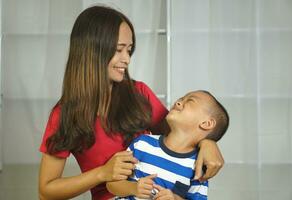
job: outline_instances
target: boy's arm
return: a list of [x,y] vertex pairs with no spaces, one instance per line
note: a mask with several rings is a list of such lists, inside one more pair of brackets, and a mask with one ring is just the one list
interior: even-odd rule
[[161,185],[154,184],[154,188],[158,190],[158,193],[154,196],[155,200],[162,200],[166,199],[171,200],[183,200],[185,199],[180,196],[174,193],[170,189],[166,189],[160,186]]
[[139,179],[138,182],[131,181],[125,180],[111,182],[107,182],[106,185],[108,191],[117,196],[123,197],[128,196],[135,196],[139,198],[150,198],[151,194],[152,189],[153,191],[153,186],[154,182],[153,179],[157,176],[156,174],[152,174],[152,175],[147,176]]
[[126,180],[120,180],[122,181],[118,181],[108,182],[107,181],[106,186],[109,192],[117,196],[123,197],[127,196],[136,195],[135,193],[137,186],[137,182],[134,182]]

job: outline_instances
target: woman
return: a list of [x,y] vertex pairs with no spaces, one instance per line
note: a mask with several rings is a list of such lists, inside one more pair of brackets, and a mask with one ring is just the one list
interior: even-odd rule
[[[121,13],[108,7],[94,6],[83,11],[78,17],[75,23],[71,34],[69,55],[63,82],[63,89],[61,98],[52,110],[46,129],[40,149],[43,154],[40,166],[39,185],[40,199],[69,199],[91,189],[92,199],[107,199],[113,197],[105,188],[105,182],[126,179],[132,172],[136,160],[131,153],[124,151],[128,143],[136,136],[149,130],[154,134],[167,133],[168,127],[164,119],[168,111],[148,87],[144,83],[132,80],[129,75],[127,68],[135,48],[135,35],[133,27],[128,18]],[[208,167],[203,179],[209,178],[215,175],[223,164],[223,159],[215,143],[206,140],[201,143],[201,150],[197,161],[196,176],[201,176],[203,162]],[[82,171],[80,175],[64,178],[62,175],[66,160],[70,153],[74,155]]]

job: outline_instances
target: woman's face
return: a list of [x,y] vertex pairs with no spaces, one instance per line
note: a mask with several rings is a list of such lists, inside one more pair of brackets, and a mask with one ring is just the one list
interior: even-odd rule
[[115,54],[110,61],[108,67],[108,72],[110,81],[119,82],[123,81],[124,76],[126,68],[127,69],[130,62],[130,54],[133,43],[132,38],[132,32],[129,26],[124,22],[122,22],[120,26],[118,43],[117,45]]

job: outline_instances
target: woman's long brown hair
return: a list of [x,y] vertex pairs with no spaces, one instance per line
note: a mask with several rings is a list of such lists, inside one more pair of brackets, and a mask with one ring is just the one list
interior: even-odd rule
[[130,54],[132,55],[135,49],[135,35],[133,26],[127,17],[121,13],[111,8],[100,6],[94,6],[83,11],[77,18],[72,31],[70,41],[70,49],[63,82],[62,96],[56,106],[61,106],[60,123],[57,132],[48,138],[46,145],[49,153],[54,153],[65,150],[73,152],[81,152],[85,149],[89,148],[95,143],[95,124],[98,116],[104,129],[109,136],[116,133],[122,133],[126,144],[133,138],[135,133],[146,129],[150,125],[151,115],[151,107],[148,101],[141,95],[137,92],[129,75],[127,70],[123,81],[118,83],[114,82],[111,89],[108,73],[108,65],[116,51],[119,34],[119,29],[122,22],[126,22],[132,31],[133,39],[133,46]]

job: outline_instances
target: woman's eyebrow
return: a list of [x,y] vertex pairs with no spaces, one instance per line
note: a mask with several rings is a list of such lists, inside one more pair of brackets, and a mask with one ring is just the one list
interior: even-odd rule
[[134,45],[132,44],[128,45],[124,43],[118,43],[117,46],[124,46],[122,47],[126,46],[131,47]]

